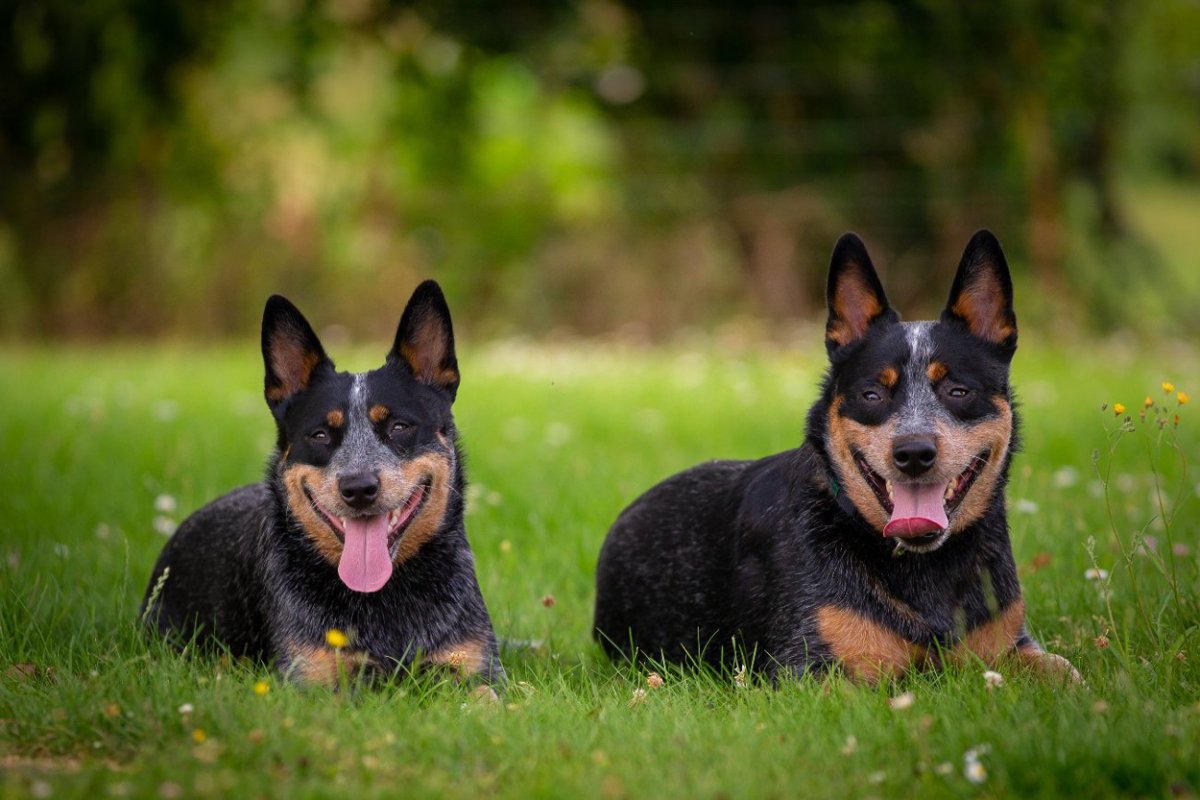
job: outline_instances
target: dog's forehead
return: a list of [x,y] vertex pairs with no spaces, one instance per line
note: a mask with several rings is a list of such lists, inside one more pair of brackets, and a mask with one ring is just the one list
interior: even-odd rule
[[434,420],[441,419],[448,408],[444,395],[434,388],[420,382],[407,371],[391,365],[385,366],[366,373],[361,373],[362,389],[368,408],[382,406],[395,413],[414,418]]
[[935,347],[933,333],[933,329],[936,323],[928,321],[900,322],[908,348],[907,363],[909,367],[923,370],[933,358]]

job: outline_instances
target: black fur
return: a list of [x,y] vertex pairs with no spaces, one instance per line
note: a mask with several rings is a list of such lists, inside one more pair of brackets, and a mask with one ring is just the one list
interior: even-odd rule
[[[352,640],[345,652],[362,656],[369,671],[378,674],[413,665],[417,658],[472,642],[481,648],[482,661],[475,673],[490,683],[503,682],[493,628],[478,585],[463,520],[464,474],[450,405],[459,385],[449,313],[438,285],[429,280],[415,290],[397,332],[396,343],[383,366],[360,377],[366,400],[359,406],[384,405],[391,411],[386,420],[354,419],[353,375],[337,372],[302,314],[283,297],[273,296],[265,306],[263,329],[266,396],[277,426],[277,447],[261,483],[236,489],[189,516],[166,544],[152,573],[142,611],[155,631],[181,644],[195,637],[202,644],[274,663],[288,676],[303,674],[297,653],[327,651],[326,633],[333,628],[348,633]],[[352,426],[359,424],[379,462],[366,468],[400,469],[420,456],[437,457],[452,465],[445,509],[433,532],[412,556],[398,563],[382,588],[373,592],[352,591],[339,577],[337,564],[321,553],[290,505],[284,474],[295,467],[331,472],[339,463],[338,451]],[[398,534],[397,548],[426,507],[421,504]],[[330,409],[339,409],[346,421],[338,427],[326,422]],[[442,371],[427,375],[420,370],[422,356]],[[165,569],[171,571],[154,594]],[[421,497],[435,495],[432,486]]]

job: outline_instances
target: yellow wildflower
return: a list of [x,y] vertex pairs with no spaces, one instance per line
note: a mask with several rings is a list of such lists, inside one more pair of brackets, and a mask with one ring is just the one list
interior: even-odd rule
[[1154,402],[1151,396],[1147,395],[1144,400],[1144,407],[1148,407],[1152,406]]
[[194,741],[198,744],[202,743],[207,739],[206,734],[204,730],[200,728],[197,728],[192,731],[192,737]]
[[1190,398],[1185,392],[1181,391],[1177,393],[1176,398],[1179,404],[1182,405],[1187,404],[1190,400]]
[[264,696],[269,692],[270,688],[269,684],[265,681],[259,681],[254,684],[253,690],[256,695],[260,696]]
[[1119,416],[1125,413],[1126,408],[1123,404],[1118,402],[1113,404],[1113,410],[1115,415]]
[[1174,392],[1175,388],[1173,383],[1164,381],[1161,385],[1162,388],[1165,393],[1170,394]]
[[327,631],[326,636],[326,640],[327,644],[336,649],[341,649],[345,647],[349,644],[349,640],[345,633],[338,629],[334,628]]

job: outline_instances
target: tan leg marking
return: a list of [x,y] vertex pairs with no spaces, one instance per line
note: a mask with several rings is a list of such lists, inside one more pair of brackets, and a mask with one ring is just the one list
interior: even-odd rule
[[335,650],[327,647],[308,645],[297,645],[289,648],[289,658],[288,675],[304,684],[337,687],[342,673],[351,678],[357,676],[363,667],[372,663],[368,653],[345,650]]
[[487,642],[480,638],[471,638],[442,648],[427,655],[423,661],[427,664],[448,667],[456,672],[459,677],[464,678],[477,674],[486,667]]
[[923,664],[926,659],[926,649],[908,641],[898,634],[852,611],[834,606],[823,606],[816,613],[818,632],[847,673],[856,680],[873,682],[883,677],[897,677],[911,667]]
[[1024,607],[1023,600],[1018,598],[998,615],[968,632],[951,650],[949,656],[954,663],[964,663],[971,654],[991,665],[1013,651],[1024,627]]

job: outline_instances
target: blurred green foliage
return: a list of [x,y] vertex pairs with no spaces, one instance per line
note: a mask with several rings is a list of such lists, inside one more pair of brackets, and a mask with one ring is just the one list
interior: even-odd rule
[[345,320],[353,332],[384,336],[409,289],[422,276],[445,283],[459,320],[483,334],[568,332],[660,336],[744,314],[778,321],[818,318],[827,254],[837,233],[852,227],[864,235],[887,275],[892,300],[912,317],[937,310],[925,287],[946,281],[971,230],[985,225],[999,232],[1016,269],[1025,320],[1176,332],[1197,329],[1196,226],[1178,221],[1200,211],[1200,7],[1188,0],[1030,0],[966,4],[921,0],[788,4],[592,0],[548,3],[387,2],[383,0],[218,0],[211,2],[11,0],[0,15],[0,277],[6,293],[0,332],[9,336],[221,335],[254,329],[265,294],[282,290],[321,320]]

